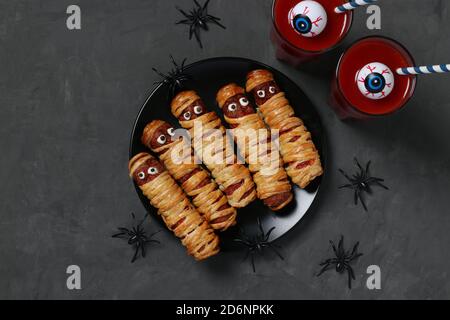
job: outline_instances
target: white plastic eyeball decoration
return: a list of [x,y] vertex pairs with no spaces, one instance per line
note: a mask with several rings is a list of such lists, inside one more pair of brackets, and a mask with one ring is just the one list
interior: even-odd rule
[[300,2],[291,9],[288,15],[290,24],[296,32],[305,37],[314,37],[322,33],[325,28],[327,24],[327,14],[323,6],[318,2],[309,0],[305,0]]
[[366,64],[358,73],[357,76],[357,84],[360,92],[368,98],[375,100],[378,100],[387,97],[392,91],[394,87],[394,76],[390,68],[384,64],[377,62]]
[[167,140],[165,135],[161,135],[157,138],[157,142],[161,145],[165,144]]
[[236,111],[237,109],[237,105],[236,103],[232,103],[228,106],[228,110],[232,112]]
[[248,106],[249,102],[247,98],[243,97],[239,99],[239,101],[240,105],[244,107]]
[[194,106],[194,113],[197,114],[197,115],[202,113],[202,107],[200,106]]

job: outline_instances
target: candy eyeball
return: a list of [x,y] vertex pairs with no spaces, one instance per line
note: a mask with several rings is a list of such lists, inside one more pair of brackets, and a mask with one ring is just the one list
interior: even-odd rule
[[191,116],[191,112],[189,111],[188,111],[184,113],[183,116],[185,120],[190,120]]
[[157,142],[162,145],[167,141],[166,137],[165,135],[161,135],[157,138]]
[[288,16],[289,18],[289,22],[296,32],[305,37],[314,37],[322,33],[325,28],[327,24],[327,14],[325,10],[321,4],[315,1],[308,0],[304,1],[301,1],[291,9]]
[[239,102],[241,106],[245,107],[249,105],[249,102],[247,98],[243,97],[239,99]]
[[258,97],[263,98],[265,97],[265,91],[263,90],[258,90],[257,93]]
[[269,88],[269,92],[272,94],[274,94],[276,92],[276,88],[274,86],[270,86]]
[[149,173],[147,174],[154,175],[158,173],[158,169],[154,167],[149,167],[147,172]]
[[174,136],[175,132],[174,134],[174,128],[169,128],[167,131],[167,132],[170,136]]
[[141,172],[138,173],[138,178],[141,180],[145,179],[145,173],[141,171]]
[[194,113],[198,115],[202,113],[202,107],[197,105],[198,106],[194,106]]
[[236,111],[237,107],[237,104],[236,103],[232,103],[228,105],[228,110],[232,112]]
[[357,76],[357,84],[360,91],[365,96],[370,99],[377,100],[387,97],[392,91],[394,86],[394,76],[390,68],[384,64],[377,62],[366,64],[358,73]]

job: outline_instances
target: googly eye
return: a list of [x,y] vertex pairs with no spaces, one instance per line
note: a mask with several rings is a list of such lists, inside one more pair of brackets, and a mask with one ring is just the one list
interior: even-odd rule
[[240,105],[244,107],[247,106],[248,106],[249,102],[247,98],[243,97],[239,99],[239,101]]
[[166,143],[167,140],[165,135],[161,135],[157,138],[157,142],[162,145],[165,143]]
[[154,167],[149,167],[147,172],[149,173],[147,174],[154,175],[158,173],[158,169]]
[[358,72],[357,77],[357,85],[360,92],[365,96],[370,99],[375,100],[381,99],[387,97],[392,91],[394,84],[394,77],[392,72],[390,68],[384,64],[378,62],[374,62],[366,65]]
[[145,178],[145,173],[141,171],[141,172],[138,173],[138,177],[141,181],[142,180]]
[[167,132],[170,136],[174,136],[174,128],[169,128],[167,131]]
[[194,106],[194,113],[197,114],[197,115],[202,113],[202,111],[203,111],[201,106]]
[[232,103],[228,105],[228,110],[232,112],[236,111],[237,109],[237,105],[236,103]]
[[274,86],[270,86],[269,88],[269,92],[272,94],[273,94],[277,91],[276,90]]
[[258,97],[263,98],[265,97],[265,91],[263,90],[258,90],[257,93]]
[[185,120],[190,120],[191,118],[191,113],[192,112],[188,111],[184,113],[183,116]]
[[316,1],[309,0],[305,0],[300,2],[290,10],[289,15],[289,20],[292,26],[296,32],[305,37],[314,37],[320,34],[324,29],[327,23],[327,14],[325,10],[321,4]]

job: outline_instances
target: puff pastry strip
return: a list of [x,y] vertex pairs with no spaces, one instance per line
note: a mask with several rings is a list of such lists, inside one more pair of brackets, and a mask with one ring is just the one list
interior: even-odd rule
[[237,214],[235,209],[229,205],[226,197],[211,178],[208,172],[200,166],[194,157],[192,148],[181,139],[172,139],[174,129],[169,123],[159,120],[154,120],[147,125],[144,130],[141,139],[142,143],[156,153],[168,171],[181,186],[188,196],[191,197],[193,204],[215,230],[223,231],[235,224]]
[[233,128],[232,133],[235,140],[242,155],[248,164],[257,188],[257,196],[270,208],[275,211],[283,208],[293,199],[293,195],[291,191],[291,186],[289,182],[277,149],[273,142],[269,131],[244,94],[244,89],[234,84],[230,84],[223,87],[218,91],[216,99],[224,114],[225,121]]
[[231,206],[238,208],[245,207],[256,198],[256,193],[255,186],[249,171],[244,165],[238,163],[233,149],[221,120],[214,112],[208,112],[206,106],[195,91],[185,91],[180,93],[172,100],[171,107],[172,114],[177,117],[181,126],[189,131],[194,149],[201,160],[211,172],[215,180],[226,195]]
[[295,116],[294,110],[290,105],[284,94],[277,85],[271,72],[267,70],[254,70],[247,75],[246,92],[252,92],[264,120],[270,128],[279,130],[279,138],[280,152],[286,165],[286,170],[292,181],[300,187],[304,188],[313,180],[324,173],[321,163],[319,154],[311,138],[311,135],[300,118]]
[[158,213],[162,218],[166,225],[177,237],[181,239],[182,244],[187,248],[187,252],[197,260],[202,260],[219,253],[219,239],[207,222],[194,208],[184,193],[165,169],[162,164],[148,153],[139,153],[132,158],[129,162],[129,173],[144,194],[150,201],[151,205],[158,209]]

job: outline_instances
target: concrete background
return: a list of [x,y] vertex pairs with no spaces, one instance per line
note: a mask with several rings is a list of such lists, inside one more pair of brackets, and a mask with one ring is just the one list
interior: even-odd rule
[[[420,77],[415,96],[402,112],[377,121],[344,123],[338,120],[326,103],[331,75],[339,55],[345,46],[362,36],[380,34],[394,37],[410,49],[418,63],[447,63],[450,50],[450,2],[443,0],[380,1],[382,12],[382,31],[369,31],[365,26],[366,15],[363,9],[357,12],[352,30],[342,46],[320,61],[297,70],[276,60],[269,39],[271,0],[212,0],[209,12],[222,17],[227,30],[214,27],[202,35],[205,47],[202,51],[195,42],[187,40],[187,28],[172,24],[181,17],[174,7],[191,8],[191,1],[141,0],[19,0],[11,1],[1,0],[0,5],[0,187],[0,298],[9,299],[131,299],[236,299],[306,299],[317,298],[332,299],[433,299],[450,297],[450,213],[448,206],[450,183],[450,108],[449,75]],[[127,174],[129,136],[137,113],[157,77],[150,67],[167,70],[169,52],[178,58],[187,57],[189,62],[216,56],[243,56],[269,64],[287,74],[303,88],[317,106],[329,139],[330,168],[315,209],[279,242],[286,260],[281,261],[270,253],[257,260],[258,273],[253,274],[248,261],[242,262],[244,252],[226,253],[201,264],[186,256],[184,249],[167,231],[156,236],[164,244],[150,247],[148,257],[131,264],[132,250],[123,242],[109,238],[117,226],[127,225],[132,210],[140,217],[144,212]],[[366,197],[370,213],[353,205],[351,192],[336,190],[343,181],[336,168],[353,170],[351,158],[356,155],[363,162],[373,160],[373,175],[384,177],[391,191],[376,189],[374,197]],[[345,234],[347,247],[357,240],[364,255],[354,266],[357,277],[353,290],[346,289],[346,276],[329,272],[316,279],[319,261],[332,254],[327,241],[340,235]],[[69,31],[66,27],[66,7],[75,3],[82,8],[82,31]],[[80,265],[82,272],[82,290],[69,291],[66,287],[66,267],[71,264]],[[382,290],[369,291],[366,287],[366,267],[372,264],[380,265],[382,273]],[[149,222],[147,230],[159,228],[155,222]]]

